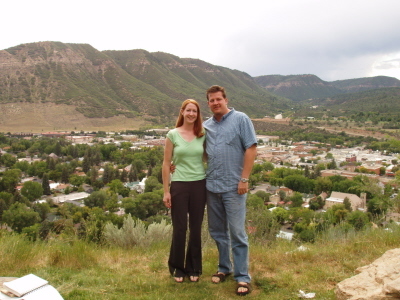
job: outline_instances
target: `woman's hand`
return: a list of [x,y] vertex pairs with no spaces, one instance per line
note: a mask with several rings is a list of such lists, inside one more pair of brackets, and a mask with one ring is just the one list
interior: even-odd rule
[[171,196],[169,192],[168,193],[164,193],[163,202],[164,204],[167,208],[171,208]]

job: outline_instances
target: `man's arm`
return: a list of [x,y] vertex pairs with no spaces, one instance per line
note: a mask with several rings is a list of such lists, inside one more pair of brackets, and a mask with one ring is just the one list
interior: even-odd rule
[[[244,164],[243,166],[241,178],[249,178],[257,153],[257,151],[256,144],[253,144],[253,145],[246,149],[244,156]],[[250,183],[246,182],[239,181],[238,188],[238,194],[244,194],[248,192],[248,188],[249,184]]]

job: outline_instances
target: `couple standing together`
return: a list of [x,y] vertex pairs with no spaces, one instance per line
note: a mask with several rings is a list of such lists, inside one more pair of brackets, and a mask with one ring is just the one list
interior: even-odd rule
[[[254,128],[248,116],[229,107],[224,87],[214,85],[206,91],[208,105],[213,114],[212,118],[202,122],[199,105],[195,100],[189,99],[183,102],[175,128],[167,133],[163,165],[164,205],[171,210],[173,228],[172,243],[168,263],[170,271],[176,282],[181,283],[187,275],[190,281],[197,282],[202,271],[201,226],[203,219],[206,202],[210,236],[215,240],[219,254],[218,270],[212,277],[212,283],[221,283],[232,273],[237,283],[236,294],[245,295],[251,291],[250,283],[251,279],[248,271],[249,265],[249,246],[245,228],[246,204],[249,177],[256,155],[256,138]],[[170,171],[171,161],[175,167],[170,184]],[[186,251],[186,235],[188,224],[190,233]],[[207,172],[203,162],[207,158]],[[230,261],[232,251],[233,263]]]

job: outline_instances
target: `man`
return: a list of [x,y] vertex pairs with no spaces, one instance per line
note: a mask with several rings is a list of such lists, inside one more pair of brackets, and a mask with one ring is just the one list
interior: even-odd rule
[[[232,108],[228,108],[228,101],[224,88],[219,86],[212,86],[207,91],[208,105],[214,116],[203,123],[207,132],[206,137],[206,150],[208,158],[208,164],[206,181],[207,191],[207,209],[210,235],[216,242],[219,253],[219,260],[218,271],[212,277],[212,283],[218,283],[223,282],[227,276],[233,272],[234,279],[238,282],[236,291],[237,295],[247,295],[251,290],[250,282],[251,278],[248,271],[249,263],[248,239],[245,228],[246,206],[247,193],[249,188],[248,183],[250,174],[256,155],[256,149],[257,141],[253,125],[248,116],[241,112],[236,111]],[[230,257],[231,250],[233,259],[233,267]]]

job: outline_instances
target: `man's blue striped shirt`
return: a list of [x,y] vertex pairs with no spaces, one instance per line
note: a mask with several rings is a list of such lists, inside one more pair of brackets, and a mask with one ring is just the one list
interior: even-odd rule
[[208,158],[207,174],[206,179],[207,189],[212,192],[217,193],[223,193],[237,190],[242,172],[244,160],[244,153],[248,148],[257,143],[254,127],[249,117],[244,113],[236,111],[231,107],[230,112],[223,116],[220,123],[213,117],[205,121],[203,124],[207,132],[206,139],[206,150]]

